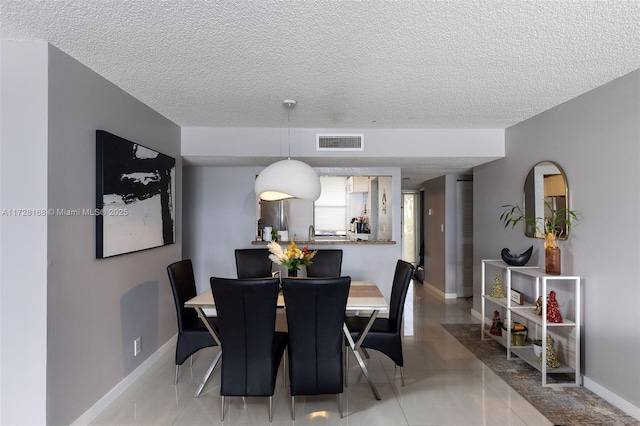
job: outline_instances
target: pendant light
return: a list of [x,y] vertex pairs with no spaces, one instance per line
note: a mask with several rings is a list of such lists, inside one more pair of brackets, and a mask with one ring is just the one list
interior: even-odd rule
[[[268,166],[257,176],[254,188],[256,193],[262,201],[275,201],[293,198],[316,201],[319,198],[321,190],[321,185],[318,175],[312,167],[301,161],[290,159],[290,151],[291,139],[290,141],[290,126],[288,132],[288,139],[289,151],[287,159],[279,161]],[[296,101],[288,99],[282,102],[288,108],[287,119],[289,125],[289,117],[291,108],[296,105]]]

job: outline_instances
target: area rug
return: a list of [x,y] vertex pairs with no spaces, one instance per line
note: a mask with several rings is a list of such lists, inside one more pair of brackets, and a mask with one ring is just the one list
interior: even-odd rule
[[[543,387],[541,383],[542,376],[540,372],[519,358],[513,356],[511,360],[506,359],[505,348],[492,339],[480,340],[480,324],[441,324],[445,329],[475,355],[480,360],[522,396],[555,425],[640,425],[640,421],[633,418],[584,387]],[[554,374],[547,376],[550,384]],[[561,381],[566,381],[563,377]]]

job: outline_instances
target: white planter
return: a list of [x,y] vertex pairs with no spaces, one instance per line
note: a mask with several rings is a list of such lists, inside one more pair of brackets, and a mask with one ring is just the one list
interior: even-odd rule
[[541,354],[542,350],[542,346],[540,345],[533,344],[533,346],[534,352],[536,357],[539,357]]

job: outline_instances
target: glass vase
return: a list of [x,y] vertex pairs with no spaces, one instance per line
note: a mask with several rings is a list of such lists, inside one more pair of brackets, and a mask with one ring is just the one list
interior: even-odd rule
[[294,269],[289,269],[288,272],[288,277],[297,277],[298,275],[298,270]]
[[549,247],[545,249],[545,270],[546,274],[555,275],[561,275],[561,250],[557,247]]

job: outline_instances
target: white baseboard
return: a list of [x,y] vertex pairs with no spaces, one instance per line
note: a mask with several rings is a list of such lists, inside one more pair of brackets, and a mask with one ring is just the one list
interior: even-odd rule
[[426,281],[424,281],[423,284],[426,284],[427,287],[434,292],[444,299],[454,299],[458,298],[457,293],[446,293],[437,288]]
[[597,383],[591,380],[587,377],[583,375],[583,384],[586,388],[634,418],[640,420],[640,407],[635,406]]
[[130,387],[164,355],[175,348],[177,337],[177,333],[154,353],[150,356],[113,388],[84,413],[80,416],[71,424],[72,426],[87,425],[97,418],[103,411]]
[[[583,386],[613,405],[636,419],[640,420],[640,407],[635,406],[597,383],[585,376],[583,376]],[[481,313],[471,309],[471,315],[478,320],[482,319]]]
[[471,316],[480,321],[482,321],[482,317],[481,313],[477,311],[472,308],[471,311]]

